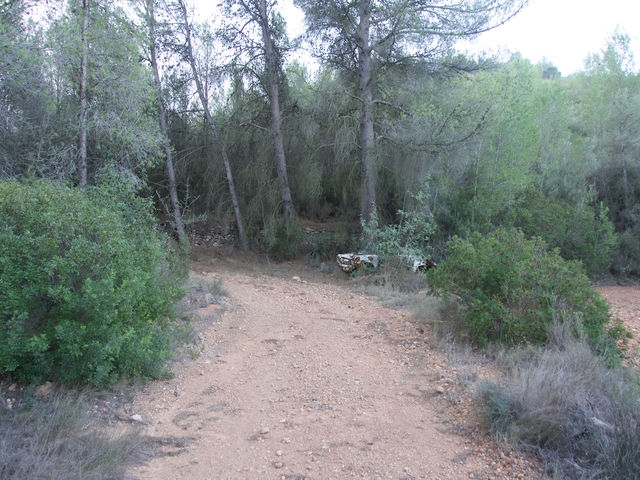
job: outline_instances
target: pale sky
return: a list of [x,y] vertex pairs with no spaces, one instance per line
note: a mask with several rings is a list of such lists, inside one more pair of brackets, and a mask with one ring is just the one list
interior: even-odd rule
[[584,69],[584,61],[590,53],[600,53],[617,27],[631,38],[637,70],[640,63],[640,0],[530,0],[529,5],[508,23],[483,35],[474,42],[470,48],[474,50],[495,50],[502,49],[520,53],[535,64],[545,58],[555,65],[564,76]]
[[[486,51],[497,53],[501,51],[519,52],[535,64],[545,58],[556,66],[564,76],[584,69],[584,61],[589,54],[600,52],[617,27],[624,33],[631,37],[637,71],[640,67],[640,0],[529,0],[529,5],[507,24],[482,35],[472,43],[461,44],[459,49],[474,52]],[[291,38],[304,30],[302,13],[293,6],[293,0],[278,0],[287,21]],[[211,0],[194,0],[196,4],[208,5],[208,10],[213,6]]]

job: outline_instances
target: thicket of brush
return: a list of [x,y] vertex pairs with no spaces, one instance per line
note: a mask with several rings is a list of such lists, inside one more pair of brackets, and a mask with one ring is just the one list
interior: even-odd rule
[[490,431],[502,438],[523,448],[535,451],[545,459],[549,471],[555,478],[580,479],[635,479],[640,475],[640,378],[637,372],[619,366],[613,367],[606,365],[602,358],[596,355],[585,340],[577,337],[564,325],[558,324],[552,328],[552,341],[544,348],[516,350],[504,355],[502,365],[507,373],[500,382],[480,383],[476,392]]

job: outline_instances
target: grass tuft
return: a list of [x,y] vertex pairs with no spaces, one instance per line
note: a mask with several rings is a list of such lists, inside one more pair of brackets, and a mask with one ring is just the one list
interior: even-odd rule
[[637,447],[640,443],[640,378],[637,373],[620,367],[609,368],[601,357],[596,356],[587,343],[556,326],[552,344],[544,348],[502,355],[507,377],[502,383],[484,382],[477,387],[477,398],[483,406],[489,430],[493,433],[521,446],[539,452],[553,473],[567,479],[600,478],[637,478],[640,471],[640,451]]
[[14,403],[11,409],[5,408],[0,409],[0,478],[9,480],[30,479],[104,480],[125,478],[127,468],[141,459],[148,447],[139,427],[135,425],[121,422],[109,425],[92,416],[92,406],[85,394],[67,391],[52,393],[48,399],[25,395],[21,401]]

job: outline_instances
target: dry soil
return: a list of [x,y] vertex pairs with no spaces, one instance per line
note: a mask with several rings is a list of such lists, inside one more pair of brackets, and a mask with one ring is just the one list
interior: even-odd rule
[[[172,439],[165,452],[131,472],[135,478],[144,479],[458,479],[543,479],[540,463],[491,440],[483,432],[470,401],[470,394],[444,353],[430,343],[427,333],[412,322],[409,311],[384,308],[374,298],[355,293],[341,272],[325,276],[294,263],[274,268],[252,268],[249,259],[219,256],[211,250],[199,249],[192,274],[197,281],[210,282],[220,278],[227,294],[223,302],[197,310],[197,321],[202,327],[191,354],[175,365],[175,378],[147,385],[136,396],[128,410],[141,416],[150,435]],[[634,290],[635,303],[616,309],[639,320],[640,291]],[[612,288],[602,292],[615,303],[624,301]]]

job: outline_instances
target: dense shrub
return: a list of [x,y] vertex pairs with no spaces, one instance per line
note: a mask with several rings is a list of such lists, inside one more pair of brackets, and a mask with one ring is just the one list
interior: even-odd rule
[[82,190],[53,185],[44,181],[25,183],[10,181],[0,182],[0,340],[0,374],[9,374],[22,381],[39,381],[50,379],[72,384],[109,385],[124,376],[154,377],[162,374],[170,343],[169,317],[174,303],[182,294],[178,253],[170,251],[168,241],[156,233],[150,204],[135,196],[132,188],[115,179],[108,179],[100,186]]
[[582,329],[593,346],[600,350],[611,349],[616,352],[615,343],[605,334],[610,319],[606,302],[591,285],[580,262],[563,260],[556,250],[549,251],[545,242],[539,238],[527,239],[520,230],[500,229],[486,236],[474,233],[468,241],[457,237],[449,243],[447,250],[448,258],[436,269],[429,271],[429,281],[432,293],[449,298],[454,297],[461,307],[457,313],[461,318],[462,329],[472,342],[480,346],[493,342],[512,344],[541,344],[547,341],[547,327],[552,321],[564,318],[567,314],[579,316],[580,321],[576,328]]
[[613,256],[612,269],[614,273],[633,276],[640,277],[640,228],[633,228],[619,233],[619,247]]
[[618,245],[613,224],[607,217],[607,209],[602,205],[596,208],[586,204],[572,205],[562,200],[546,196],[541,191],[530,188],[519,195],[515,203],[501,219],[501,225],[519,228],[528,236],[539,236],[552,248],[558,248],[561,256],[566,259],[582,261],[588,274],[600,274],[605,272],[611,263],[613,253]]

